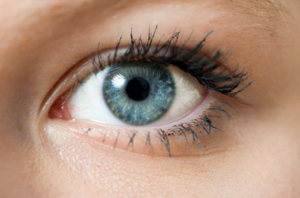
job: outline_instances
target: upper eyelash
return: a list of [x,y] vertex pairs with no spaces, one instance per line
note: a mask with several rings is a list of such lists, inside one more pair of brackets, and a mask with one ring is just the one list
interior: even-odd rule
[[[244,81],[248,79],[251,75],[243,70],[238,72],[239,68],[238,66],[232,71],[228,73],[226,69],[216,72],[223,64],[220,60],[223,54],[218,50],[210,59],[208,56],[202,55],[198,52],[201,50],[206,39],[213,31],[210,31],[191,51],[186,51],[185,47],[190,38],[190,36],[180,47],[179,40],[180,32],[174,32],[172,36],[162,45],[160,45],[161,38],[152,52],[150,51],[158,26],[156,26],[152,34],[149,27],[148,38],[145,43],[140,36],[138,40],[134,39],[131,28],[130,43],[124,54],[117,58],[119,47],[122,39],[122,35],[117,43],[112,57],[110,53],[107,57],[107,60],[104,60],[100,53],[99,47],[100,43],[98,45],[98,52],[96,56],[94,52],[92,52],[93,58],[93,65],[94,69],[92,73],[96,74],[104,69],[106,62],[108,67],[115,64],[119,64],[138,61],[141,62],[156,62],[166,66],[173,65],[190,74],[196,78],[200,84],[204,86],[208,89],[213,90],[230,97],[234,97],[250,85],[252,81],[248,82],[246,85],[239,89],[236,88]],[[164,55],[157,55],[163,51]]]

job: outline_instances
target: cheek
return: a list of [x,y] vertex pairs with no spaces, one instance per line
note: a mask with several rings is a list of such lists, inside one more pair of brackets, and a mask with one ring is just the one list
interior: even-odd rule
[[[221,194],[229,197],[236,196],[236,192],[234,189],[238,188],[240,192],[256,197],[268,197],[289,189],[291,187],[275,189],[269,187],[270,186],[278,186],[281,182],[285,184],[291,183],[287,180],[291,177],[290,157],[277,152],[283,149],[269,143],[271,141],[262,135],[261,138],[254,138],[255,135],[248,135],[241,145],[231,142],[234,147],[216,147],[222,142],[216,142],[215,149],[210,149],[199,158],[157,158],[145,157],[117,149],[113,149],[90,139],[86,137],[79,136],[71,132],[65,133],[65,129],[57,130],[47,132],[49,151],[53,151],[63,165],[68,171],[64,173],[68,178],[75,178],[72,182],[79,181],[85,181],[89,187],[104,194],[108,192],[124,195],[145,195],[158,196],[165,193],[171,196],[177,196],[179,187],[181,193],[192,196],[209,196],[212,192]],[[248,124],[249,129],[253,128],[253,123]],[[261,183],[268,184],[268,188]],[[284,163],[279,161],[284,160]]]
[[[59,160],[71,171],[66,173],[68,178],[68,174],[75,175],[74,181],[77,180],[85,183],[100,192],[107,192],[115,194],[130,196],[135,196],[139,195],[144,196],[160,196],[163,192],[171,196],[175,196],[178,192],[177,188],[181,186],[181,192],[188,194],[195,193],[203,190],[200,184],[202,182],[209,183],[207,179],[213,175],[210,173],[211,168],[208,161],[197,161],[189,158],[179,159],[169,159],[145,157],[116,149],[115,150],[84,137],[79,137],[73,133],[67,133],[63,130],[56,130],[47,132],[47,138],[49,142],[49,150],[54,151]],[[191,187],[198,190],[191,192]],[[211,156],[210,159],[217,159],[217,157]],[[201,169],[203,171],[197,171]],[[197,182],[194,181],[196,178]]]

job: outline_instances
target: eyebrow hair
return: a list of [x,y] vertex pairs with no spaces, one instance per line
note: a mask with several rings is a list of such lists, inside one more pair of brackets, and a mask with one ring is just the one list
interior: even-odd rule
[[287,22],[285,18],[285,16],[289,16],[291,14],[287,11],[289,10],[282,4],[281,0],[261,0],[265,3],[260,3],[260,0],[252,0],[259,4],[262,8],[264,10],[268,13],[268,16],[266,17],[272,18],[277,17],[281,22],[285,23],[287,29],[289,29]]
[[270,21],[281,23],[285,24],[287,29],[289,29],[286,17],[290,15],[287,8],[283,5],[282,0],[228,0],[229,3],[238,9],[236,11],[242,14],[250,15],[253,17],[257,17],[260,22],[256,24],[253,24],[253,27],[269,31],[271,31],[273,36],[279,36],[278,32],[274,30],[274,27]]
[[220,8],[225,7],[229,8],[229,12],[234,13],[233,17],[234,16],[242,15],[246,15],[246,18],[253,22],[245,21],[244,25],[242,23],[244,29],[257,29],[256,33],[260,33],[261,37],[263,32],[268,32],[264,36],[265,39],[284,38],[285,36],[279,30],[278,25],[284,25],[280,27],[282,27],[289,31],[290,31],[290,25],[288,22],[287,18],[291,16],[287,9],[281,0],[223,0],[210,4]]
[[283,12],[284,13],[288,13],[287,10],[280,0],[235,0],[230,0],[232,4],[233,4],[239,7],[243,7],[247,9],[248,11],[250,10],[252,11],[251,14],[256,15],[262,17],[272,17],[272,18],[277,16],[282,17]]
[[280,1],[281,0],[263,0],[268,4],[274,9],[279,11],[280,13],[281,11],[287,13],[287,9],[285,7]]
[[276,7],[276,6],[280,5],[279,1],[277,0],[263,0],[266,2]]

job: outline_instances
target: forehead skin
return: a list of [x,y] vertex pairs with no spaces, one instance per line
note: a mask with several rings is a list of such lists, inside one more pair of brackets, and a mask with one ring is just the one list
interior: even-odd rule
[[[184,1],[154,0],[131,1],[123,0],[25,0],[7,0],[0,2],[0,162],[0,197],[68,197],[149,197],[153,196],[176,197],[300,197],[300,174],[299,170],[300,134],[298,127],[300,112],[299,100],[300,44],[299,32],[300,28],[300,2],[296,0],[287,1],[255,0],[192,0]],[[96,146],[72,137],[56,150],[49,150],[54,142],[43,142],[40,133],[44,131],[39,127],[45,118],[40,111],[45,99],[55,84],[69,68],[85,57],[90,55],[91,50],[96,50],[98,42],[102,42],[101,50],[112,49],[122,32],[124,36],[123,47],[127,45],[131,26],[135,35],[147,35],[149,26],[159,25],[158,35],[171,35],[176,27],[187,37],[193,31],[192,40],[201,38],[212,29],[215,33],[207,40],[210,48],[223,48],[234,51],[227,66],[233,68],[240,63],[253,74],[251,78],[255,83],[239,96],[255,105],[251,108],[243,108],[232,124],[225,125],[223,138],[213,137],[216,149],[201,158],[162,159],[143,157]],[[74,154],[73,149],[83,145],[83,152]]]

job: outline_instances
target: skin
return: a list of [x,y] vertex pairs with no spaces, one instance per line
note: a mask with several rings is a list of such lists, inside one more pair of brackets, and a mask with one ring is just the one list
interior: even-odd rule
[[[190,0],[186,1],[164,1],[68,0],[29,0],[23,1],[12,0],[0,2],[0,181],[0,197],[300,197],[300,133],[298,125],[300,114],[299,68],[300,62],[300,4],[298,0],[282,1],[276,7],[265,1]],[[50,100],[52,91],[58,89],[61,77],[82,59],[90,56],[92,50],[97,50],[98,41],[102,43],[100,51],[113,50],[119,36],[123,32],[122,48],[128,45],[131,26],[136,39],[140,34],[146,36],[150,25],[153,31],[155,25],[159,25],[158,38],[162,35],[171,36],[175,28],[186,38],[194,31],[191,40],[201,40],[211,29],[215,32],[206,40],[206,49],[234,50],[225,65],[233,70],[240,63],[252,76],[253,84],[244,91],[239,94],[239,98],[252,104],[248,106],[232,101],[239,112],[233,115],[234,120],[222,125],[222,132],[212,134],[212,139],[206,136],[200,137],[207,149],[202,150],[198,156],[186,155],[172,158],[141,155],[104,145],[90,138],[80,137],[69,128],[67,122],[49,120],[48,113],[51,105],[58,97],[57,95]],[[64,93],[68,86],[58,90],[58,95]]]

